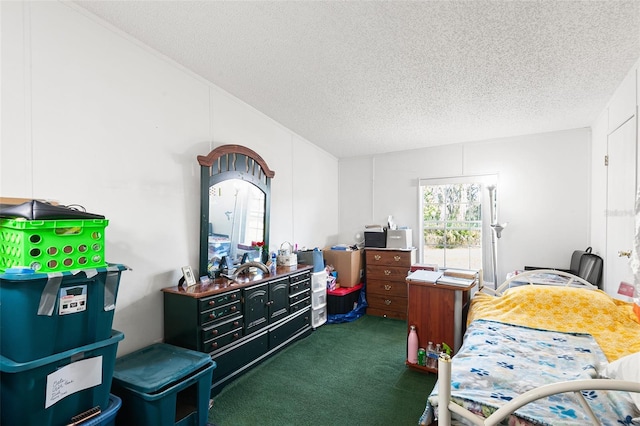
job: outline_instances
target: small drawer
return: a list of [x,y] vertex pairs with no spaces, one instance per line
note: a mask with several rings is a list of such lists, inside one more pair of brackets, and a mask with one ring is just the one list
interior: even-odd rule
[[398,296],[406,298],[408,293],[406,281],[396,281],[388,280],[370,279],[367,283],[367,294],[376,294],[390,296]]
[[295,303],[291,304],[290,307],[289,313],[292,314],[301,310],[311,305],[311,299],[312,298],[308,297],[304,299]]
[[311,281],[309,277],[305,280],[293,282],[290,284],[289,291],[290,294],[297,293],[304,290],[312,288],[311,287]]
[[326,305],[327,301],[327,297],[326,288],[317,291],[313,291],[312,294],[312,304],[313,308],[317,308]]
[[232,304],[227,305],[209,310],[201,313],[200,316],[200,325],[206,324],[214,320],[223,318],[232,315],[237,314],[241,312],[240,301],[238,301]]
[[224,293],[205,298],[199,300],[199,311],[201,312],[212,308],[221,306],[226,304],[235,302],[240,300],[240,290],[236,290]]
[[405,281],[409,271],[409,268],[405,267],[400,267],[385,265],[376,266],[372,265],[367,265],[366,270],[367,278],[372,279],[370,278],[389,280],[394,280]]
[[407,307],[407,297],[401,297],[389,296],[374,294],[367,293],[367,297],[368,307],[378,309],[389,311],[401,312],[406,313]]
[[202,329],[202,341],[206,341],[223,335],[233,330],[238,328],[242,329],[243,323],[243,316],[237,316],[232,318],[218,322],[208,327]]
[[414,264],[415,251],[403,251],[381,250],[366,250],[366,265],[382,265],[410,267],[413,262]]
[[327,279],[328,275],[326,271],[325,270],[311,274],[311,285],[312,291],[316,291],[322,289],[326,289],[327,287]]
[[314,328],[320,327],[318,326],[325,324],[327,320],[327,307],[326,305],[321,307],[312,309],[312,316],[311,320],[312,326]]
[[212,352],[222,348],[234,342],[242,337],[242,330],[235,330],[226,334],[205,342],[203,350],[205,352]]
[[300,281],[309,280],[310,278],[310,273],[311,272],[307,271],[305,272],[289,276],[290,282],[292,284]]
[[309,291],[301,291],[301,292],[294,294],[290,295],[289,298],[289,303],[291,304],[296,303],[306,298],[309,298]]

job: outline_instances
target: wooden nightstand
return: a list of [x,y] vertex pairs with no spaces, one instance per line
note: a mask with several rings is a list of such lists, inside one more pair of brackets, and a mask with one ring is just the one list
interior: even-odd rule
[[[468,286],[462,286],[430,283],[422,281],[407,280],[408,296],[407,335],[411,325],[415,325],[420,347],[426,348],[429,341],[435,344],[443,342],[450,346],[454,354],[460,348],[466,327],[466,320],[471,291],[477,284],[477,280]],[[422,371],[435,372],[438,370],[430,368],[407,363],[409,367]]]

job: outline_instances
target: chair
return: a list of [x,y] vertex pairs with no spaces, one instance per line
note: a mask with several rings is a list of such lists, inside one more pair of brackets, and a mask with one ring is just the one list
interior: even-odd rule
[[585,251],[579,250],[574,251],[571,257],[570,268],[566,269],[551,267],[524,266],[524,270],[548,269],[552,269],[567,272],[577,276],[602,289],[602,282],[603,260],[600,256],[592,253],[592,247],[588,247]]

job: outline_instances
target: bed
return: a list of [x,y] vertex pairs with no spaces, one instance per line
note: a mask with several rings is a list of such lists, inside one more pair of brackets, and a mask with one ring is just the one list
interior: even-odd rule
[[[439,426],[452,424],[505,425],[640,425],[640,324],[632,304],[615,299],[578,277],[560,271],[530,271],[508,280],[495,291],[486,289],[474,295],[469,311],[467,328],[461,348],[452,359],[445,355],[440,357],[438,380],[428,399],[419,423],[425,426],[437,421]],[[536,285],[531,277],[546,273],[558,274],[562,280]]]

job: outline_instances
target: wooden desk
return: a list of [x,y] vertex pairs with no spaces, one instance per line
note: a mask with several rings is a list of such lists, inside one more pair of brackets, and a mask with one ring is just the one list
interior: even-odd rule
[[[411,325],[415,325],[419,341],[419,346],[426,349],[429,341],[435,344],[443,342],[450,346],[454,354],[460,348],[466,327],[467,310],[470,298],[470,291],[477,285],[477,280],[467,287],[454,285],[438,284],[421,281],[415,281],[407,279],[408,301],[407,336]],[[407,362],[406,365],[417,370],[436,373],[437,369],[411,364]]]

